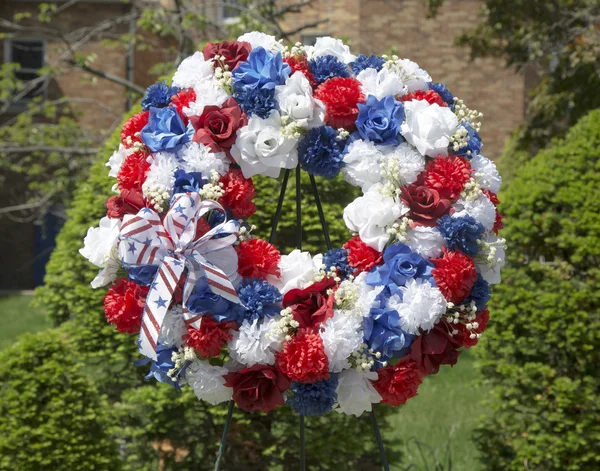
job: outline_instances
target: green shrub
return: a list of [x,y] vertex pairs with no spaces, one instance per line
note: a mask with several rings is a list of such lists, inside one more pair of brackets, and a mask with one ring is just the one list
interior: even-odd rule
[[504,233],[509,247],[509,263],[503,274],[503,283],[496,288],[492,301],[490,326],[479,349],[483,375],[494,387],[490,401],[491,411],[478,430],[477,441],[488,470],[591,470],[600,468],[600,375],[600,294],[597,289],[600,273],[600,109],[589,114],[570,130],[566,138],[540,153],[520,169],[501,198],[503,211],[507,217]]

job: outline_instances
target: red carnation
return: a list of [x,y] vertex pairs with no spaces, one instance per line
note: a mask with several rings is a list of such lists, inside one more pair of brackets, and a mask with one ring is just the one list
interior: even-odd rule
[[284,404],[283,392],[289,388],[290,382],[279,370],[272,366],[257,364],[249,368],[245,368],[239,371],[229,373],[224,376],[225,380],[225,386],[233,388],[233,398],[240,408],[247,411],[251,411],[258,410],[266,413],[278,406]]
[[423,178],[422,173],[417,182],[402,188],[402,200],[410,208],[410,217],[416,224],[431,227],[437,225],[437,220],[449,211],[451,204],[450,200],[444,197],[436,190],[427,186],[422,183]]
[[232,71],[238,64],[240,62],[246,61],[252,49],[250,43],[243,41],[222,41],[217,43],[208,42],[203,50],[204,59],[208,60],[218,56],[224,57],[224,61],[222,58],[215,62],[215,65],[224,68],[225,64],[228,71]]
[[454,201],[458,198],[471,176],[472,168],[469,162],[463,157],[451,156],[446,157],[439,156],[428,163],[423,179],[425,185],[435,190],[443,197]]
[[298,330],[297,335],[285,343],[282,351],[277,353],[276,358],[277,365],[284,374],[293,381],[298,381],[304,383],[310,383],[330,378],[329,370],[328,359],[325,353],[323,343],[319,333],[311,328]]
[[458,304],[466,298],[470,293],[477,278],[474,260],[460,251],[449,251],[445,248],[441,258],[431,260],[435,267],[432,272],[433,276],[438,287],[446,299],[454,304]]
[[144,111],[134,115],[126,121],[122,128],[121,135],[121,141],[126,148],[130,148],[136,143],[143,143],[140,133],[143,128],[148,124],[149,116],[149,111]]
[[108,322],[115,325],[117,330],[123,333],[134,334],[139,332],[141,324],[145,302],[149,287],[144,287],[126,279],[117,279],[111,286],[104,298],[104,305],[105,315]]
[[122,219],[125,214],[135,214],[142,208],[146,207],[146,204],[140,190],[129,190],[125,189],[121,191],[119,196],[112,196],[106,201],[107,211],[107,216],[110,218],[117,218]]
[[483,192],[490,200],[496,207],[496,216],[494,225],[492,231],[497,235],[499,231],[504,228],[504,221],[503,223],[504,216],[498,211],[497,207],[500,203],[500,202],[496,194],[486,189],[482,189]]
[[406,359],[417,363],[424,375],[436,374],[439,370],[440,365],[452,365],[456,364],[460,352],[459,347],[448,335],[448,325],[444,322],[438,322],[430,332],[425,332],[418,336],[412,344],[409,354]]
[[321,281],[314,283],[306,288],[302,289],[293,289],[289,291],[284,295],[282,305],[284,308],[291,307],[294,320],[299,323],[299,328],[311,327],[319,325],[324,322],[333,315],[334,295],[326,293],[337,285],[333,278],[325,277]]
[[176,94],[172,97],[171,104],[177,109],[178,113],[183,120],[186,125],[187,125],[189,118],[183,113],[183,108],[189,107],[190,103],[195,102],[197,97],[194,89],[190,88],[181,90]]
[[242,172],[238,169],[232,169],[220,179],[220,183],[222,183],[224,192],[223,196],[219,199],[219,203],[224,207],[229,209],[235,218],[242,218],[246,219],[253,215],[256,211],[256,206],[252,200],[256,195],[255,187],[251,179],[244,178]]
[[265,279],[270,275],[279,277],[280,273],[278,265],[280,260],[280,253],[275,246],[264,240],[257,238],[242,242],[236,248],[238,256],[238,273],[245,278],[258,278]]
[[442,107],[448,107],[448,105],[436,91],[430,90],[425,91],[421,90],[417,90],[417,91],[409,93],[400,97],[400,101],[404,102],[416,100],[420,101],[424,100],[431,104],[435,103]]
[[291,67],[292,74],[298,71],[303,73],[308,80],[311,86],[314,87],[318,84],[314,76],[310,70],[308,61],[306,57],[302,56],[289,56],[283,60]]
[[355,236],[343,245],[343,248],[349,251],[348,258],[350,266],[356,269],[355,274],[356,276],[362,272],[369,272],[374,266],[379,265],[382,261],[382,253],[365,244],[360,238],[359,236]]
[[193,141],[203,144],[211,148],[212,152],[226,152],[229,156],[229,152],[236,139],[236,131],[247,124],[247,117],[233,98],[229,98],[221,107],[217,106],[206,106],[201,116],[194,116],[190,118],[191,123],[196,131],[193,137]]
[[393,365],[389,365],[383,368],[377,369],[378,379],[372,384],[383,398],[383,402],[395,406],[405,404],[408,399],[417,395],[417,391],[419,386],[422,382],[424,375],[418,363],[411,361],[404,361]]
[[148,155],[142,151],[138,151],[127,156],[123,162],[117,176],[118,185],[119,191],[129,190],[136,191],[141,191],[143,182],[145,181],[145,175],[150,166],[150,165],[147,161]]
[[331,126],[335,128],[344,128],[349,131],[355,130],[355,124],[358,114],[358,109],[357,104],[365,102],[365,98],[361,90],[361,85],[359,81],[353,78],[348,78],[334,77],[321,84],[315,91],[315,97],[325,103],[326,107],[325,121]]
[[188,327],[188,333],[185,340],[187,345],[195,349],[202,358],[207,358],[219,356],[222,348],[226,345],[228,341],[232,339],[232,330],[237,330],[238,326],[235,322],[218,322],[209,315],[204,315],[201,321],[200,328],[196,329],[192,327]]

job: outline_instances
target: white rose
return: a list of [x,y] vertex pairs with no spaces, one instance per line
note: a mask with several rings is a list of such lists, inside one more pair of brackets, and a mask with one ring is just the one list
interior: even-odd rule
[[386,307],[397,311],[400,317],[400,327],[405,331],[415,335],[419,335],[419,330],[430,331],[446,311],[446,301],[439,289],[431,285],[428,281],[419,279],[411,279],[407,281],[405,286],[401,287],[402,297],[394,294],[387,300]]
[[360,186],[363,192],[367,192],[370,187],[377,183],[381,182],[382,179],[380,166],[382,154],[381,150],[372,142],[364,141],[361,139],[357,139],[348,146],[348,152],[344,155],[343,160],[345,164],[342,169],[342,173],[346,181],[351,184],[356,186]]
[[172,85],[181,88],[193,88],[200,83],[214,75],[213,61],[211,60],[206,61],[202,52],[198,51],[191,56],[183,60],[179,66],[173,77]]
[[116,178],[125,159],[127,155],[127,151],[124,146],[120,143],[119,149],[112,154],[105,166],[110,168],[108,176]]
[[496,210],[494,205],[485,194],[482,193],[479,197],[473,200],[460,198],[453,204],[454,212],[451,217],[462,217],[469,215],[482,224],[486,232],[492,231],[496,218]]
[[249,178],[257,174],[261,174],[274,178],[278,177],[282,168],[294,168],[297,164],[297,155],[296,140],[284,136],[281,131],[281,119],[278,111],[272,111],[270,117],[266,119],[262,119],[257,116],[252,116],[249,120],[248,125],[237,131],[237,139],[231,150],[231,155],[240,167],[245,178]]
[[105,286],[110,283],[116,280],[118,271],[120,267],[120,262],[115,259],[119,256],[118,255],[115,247],[114,254],[114,258],[110,258],[107,262],[105,267],[100,270],[96,276],[90,284],[93,289],[96,289]]
[[326,37],[318,37],[314,46],[314,57],[317,57],[329,55],[337,57],[341,61],[347,64],[355,60],[356,56],[352,55],[348,46],[344,45],[343,41],[328,36]]
[[495,163],[484,156],[480,154],[474,154],[470,162],[472,167],[479,176],[481,187],[497,194],[500,190],[502,179],[496,167]]
[[183,107],[183,113],[187,116],[199,116],[203,113],[205,106],[221,106],[230,96],[219,84],[212,76],[211,78],[198,81],[194,84],[194,90],[196,94],[196,99],[194,102],[190,102],[188,106]]
[[278,278],[271,276],[267,278],[267,281],[277,287],[282,294],[286,294],[289,290],[298,288],[302,289],[312,283],[313,279],[316,274],[316,270],[313,261],[309,252],[305,252],[295,249],[290,254],[281,256],[278,267],[280,271],[280,277]]
[[286,82],[284,85],[279,85],[275,87],[275,96],[282,114],[287,116],[297,124],[305,128],[309,128],[322,125],[325,112],[325,106],[321,101],[314,99],[311,84],[302,72],[295,72]]
[[246,42],[250,44],[253,49],[258,47],[262,47],[267,50],[276,51],[282,51],[284,48],[282,44],[278,42],[274,36],[266,34],[261,32],[254,31],[252,32],[246,33],[240,36],[237,40]]
[[346,414],[360,416],[363,412],[371,410],[373,403],[379,403],[382,399],[380,395],[373,386],[372,382],[377,380],[378,376],[377,372],[373,372],[361,373],[354,369],[348,369],[341,372],[338,377],[338,385],[337,389],[338,401],[338,407],[337,411]]
[[101,268],[106,267],[110,260],[115,258],[115,251],[117,244],[121,224],[121,220],[117,218],[110,218],[106,216],[101,219],[98,227],[88,229],[87,234],[84,239],[84,247],[79,250],[79,253],[96,266]]
[[365,96],[372,95],[381,100],[383,98],[390,95],[394,96],[406,93],[405,85],[400,78],[389,70],[384,68],[379,71],[373,68],[366,68],[358,74],[357,79],[361,84],[361,90]]
[[420,153],[425,156],[434,157],[441,155],[447,156],[448,152],[449,139],[456,130],[458,123],[456,115],[447,107],[441,107],[437,104],[430,104],[426,101],[422,100],[413,100],[404,103],[406,116],[405,121],[401,126],[401,133],[408,142],[417,148]]
[[437,258],[441,256],[443,247],[445,242],[443,237],[437,229],[433,227],[420,226],[416,226],[408,229],[404,243],[413,251],[425,258]]

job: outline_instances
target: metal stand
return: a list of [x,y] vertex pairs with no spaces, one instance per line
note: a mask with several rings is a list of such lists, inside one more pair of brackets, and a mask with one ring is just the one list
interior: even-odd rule
[[220,465],[221,459],[223,455],[227,440],[228,431],[232,420],[232,416],[235,405],[235,401],[231,400],[229,406],[226,420],[217,456],[214,467],[214,471],[220,471]]

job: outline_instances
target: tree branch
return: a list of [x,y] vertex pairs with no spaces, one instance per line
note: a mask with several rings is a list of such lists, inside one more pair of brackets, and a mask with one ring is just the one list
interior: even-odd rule
[[62,147],[48,146],[19,146],[16,144],[12,144],[12,147],[0,147],[0,153],[6,153],[19,154],[37,152],[59,152],[65,154],[92,155],[98,153],[99,149],[95,148]]
[[64,59],[64,63],[65,62],[73,66],[81,69],[87,72],[97,76],[121,85],[128,89],[142,95],[146,94],[145,93],[145,89],[121,77],[84,65],[80,64],[76,61],[72,59]]
[[306,23],[300,26],[299,27],[289,31],[282,31],[282,36],[287,39],[288,38],[304,30],[309,28],[313,28],[321,24],[328,22],[330,20],[327,18],[310,23]]

